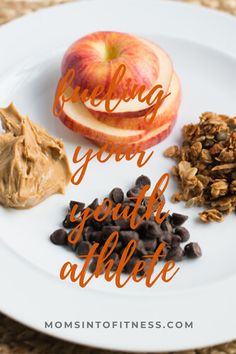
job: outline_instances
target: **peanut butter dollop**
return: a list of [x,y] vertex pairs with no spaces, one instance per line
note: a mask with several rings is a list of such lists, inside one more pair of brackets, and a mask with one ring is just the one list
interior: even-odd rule
[[63,142],[51,136],[42,128],[38,125],[32,122],[28,117],[24,118],[17,111],[13,104],[4,109],[0,109],[0,119],[5,133],[0,134],[0,204],[9,207],[22,209],[33,207],[51,195],[57,193],[64,193],[64,187],[69,183],[71,176],[70,169]]

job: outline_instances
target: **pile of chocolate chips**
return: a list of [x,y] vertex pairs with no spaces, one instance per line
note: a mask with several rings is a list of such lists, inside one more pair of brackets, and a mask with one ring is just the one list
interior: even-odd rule
[[[68,232],[64,229],[71,230],[77,225],[78,221],[74,222],[70,222],[70,212],[75,204],[77,205],[77,217],[84,209],[86,204],[76,201],[71,201],[69,205],[69,210],[63,222],[63,228],[57,230],[52,233],[50,237],[51,242],[57,245],[67,245],[79,256],[86,256],[94,243],[99,243],[98,254],[111,233],[115,231],[119,231],[119,240],[114,251],[111,256],[114,261],[114,265],[113,270],[115,270],[124,249],[130,240],[136,240],[137,244],[135,253],[126,266],[124,272],[131,273],[136,263],[144,256],[152,255],[163,241],[166,245],[164,251],[165,256],[161,259],[179,261],[185,258],[196,258],[202,255],[201,249],[197,243],[193,242],[189,243],[182,249],[181,244],[188,241],[190,237],[189,232],[183,225],[188,218],[188,216],[177,213],[169,214],[160,226],[155,220],[155,210],[149,220],[143,220],[135,230],[131,229],[130,225],[130,221],[122,218],[114,221],[110,215],[104,220],[99,222],[91,217],[87,220],[81,237],[78,243],[72,244],[68,242]],[[151,185],[151,180],[142,174],[136,181],[135,186],[128,190],[125,197],[124,192],[119,188],[115,188],[110,192],[109,197],[113,204],[121,203],[123,207],[129,205],[131,211],[135,204],[134,199],[128,199],[139,195],[141,189],[146,185]],[[138,218],[145,213],[148,200],[144,198],[138,211]],[[97,197],[87,208],[94,210],[98,207],[99,202]],[[96,257],[90,264],[90,271],[93,272],[96,266]],[[162,212],[161,216],[166,214]]]

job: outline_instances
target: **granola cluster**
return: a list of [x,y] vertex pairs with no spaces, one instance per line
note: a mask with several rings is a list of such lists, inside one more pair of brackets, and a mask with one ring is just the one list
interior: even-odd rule
[[221,222],[224,218],[224,214],[228,214],[236,210],[236,117],[232,118],[224,115],[219,115],[210,112],[206,112],[201,115],[199,124],[188,124],[183,127],[183,142],[181,148],[175,145],[168,148],[165,152],[165,156],[176,159],[178,164],[172,168],[172,172],[179,182],[179,192],[174,193],[172,197],[172,202],[185,201],[187,206],[205,206],[208,208],[199,214],[201,220],[206,223],[213,221]]

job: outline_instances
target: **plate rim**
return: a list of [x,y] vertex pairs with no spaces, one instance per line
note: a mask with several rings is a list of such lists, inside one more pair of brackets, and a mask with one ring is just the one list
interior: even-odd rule
[[[62,339],[79,344],[108,349],[112,350],[139,351],[141,352],[148,350],[143,348],[140,351],[139,348],[131,346],[130,348],[122,347],[122,342],[119,349],[116,344],[115,349],[114,347],[104,344],[99,345],[99,343],[97,343],[80,339],[79,342],[71,338],[69,339],[66,337],[61,337],[61,334],[47,331],[48,330],[43,331],[41,327],[37,327],[37,324],[32,323],[32,321],[25,319],[23,321],[21,316],[16,310],[15,316],[11,310],[11,305],[5,307],[7,308],[2,309],[2,304],[0,304],[1,308],[1,312],[5,313],[8,316],[32,328],[43,333]],[[73,2],[55,6],[48,8],[40,10],[32,14],[27,15],[15,20],[0,27],[0,40],[2,32],[7,32],[10,27],[10,30],[15,26],[20,26],[37,18],[41,16],[41,13],[47,14],[47,13],[51,14],[62,11],[66,8],[88,4],[105,3],[109,4],[109,0],[88,0],[90,1],[83,0],[83,1]],[[198,5],[186,4],[178,2],[174,2],[163,0],[155,1],[149,0],[145,3],[159,4],[157,3],[163,4],[160,6],[175,6],[184,8],[193,6],[193,12],[199,11],[199,13],[206,13],[223,18],[233,18],[235,22],[235,30],[236,28],[236,22],[232,15],[222,13],[216,10],[206,9],[208,8],[202,8]],[[191,345],[180,348],[175,349],[173,346],[167,349],[159,348],[147,348],[151,352],[162,351],[166,352],[172,350],[188,350],[193,348]],[[5,255],[10,251],[1,246],[0,251],[0,267],[4,266],[4,253]],[[15,255],[16,256],[12,255],[12,261],[15,257],[14,261],[18,264],[19,268],[25,268],[22,262],[24,263],[24,260]],[[201,347],[218,344],[222,341],[218,342],[213,341],[212,343],[208,340],[207,344],[200,345]],[[236,339],[235,338],[227,338],[225,341]],[[3,72],[0,67],[0,77]],[[0,273],[0,280],[4,279]],[[236,58],[236,48],[235,50],[234,58]],[[119,3],[127,3],[123,0]],[[139,0],[139,4],[144,2]],[[18,307],[14,303],[15,309]],[[134,2],[133,0],[129,0],[129,2]],[[1,293],[0,300],[2,297]],[[14,285],[12,289],[14,289]],[[7,294],[3,295],[6,296]]]

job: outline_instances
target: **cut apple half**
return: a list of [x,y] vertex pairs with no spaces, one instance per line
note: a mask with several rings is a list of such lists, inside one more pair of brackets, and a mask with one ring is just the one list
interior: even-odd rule
[[[137,117],[145,115],[146,111],[151,108],[146,102],[141,102],[136,98],[132,99],[128,102],[121,101],[115,111],[111,113],[107,112],[105,108],[105,103],[103,100],[98,106],[94,107],[91,103],[90,100],[85,102],[85,106],[89,109],[94,116],[99,117],[106,117],[111,116],[119,118],[120,117],[126,115],[126,117]],[[171,81],[173,72],[173,68],[172,63],[167,53],[156,44],[144,39],[140,38],[139,39],[144,45],[149,47],[155,53],[159,63],[159,74],[156,82],[153,83],[153,87],[156,85],[162,85],[164,93],[167,94]],[[110,107],[114,107],[119,100],[115,99],[111,101]],[[95,99],[95,104],[99,104],[99,101]],[[145,51],[143,54],[145,59]],[[147,90],[145,94],[147,94],[149,90]]]
[[181,89],[179,80],[176,74],[174,72],[170,87],[171,95],[167,97],[167,98],[159,109],[155,118],[152,123],[148,123],[144,117],[139,117],[135,118],[125,117],[115,118],[111,116],[109,117],[99,117],[95,115],[97,119],[106,124],[114,127],[118,127],[123,129],[146,130],[152,130],[159,127],[164,123],[171,121],[176,115],[178,111],[180,105],[181,97]]
[[[135,130],[123,129],[110,126],[96,119],[87,109],[81,101],[74,103],[68,102],[64,103],[63,110],[61,110],[60,103],[58,109],[61,113],[59,114],[59,118],[63,123],[66,126],[73,131],[79,133],[87,138],[109,142],[120,142],[127,143],[125,142],[135,141],[142,138],[145,134],[145,130]],[[66,98],[70,97],[69,89],[64,95]]]

